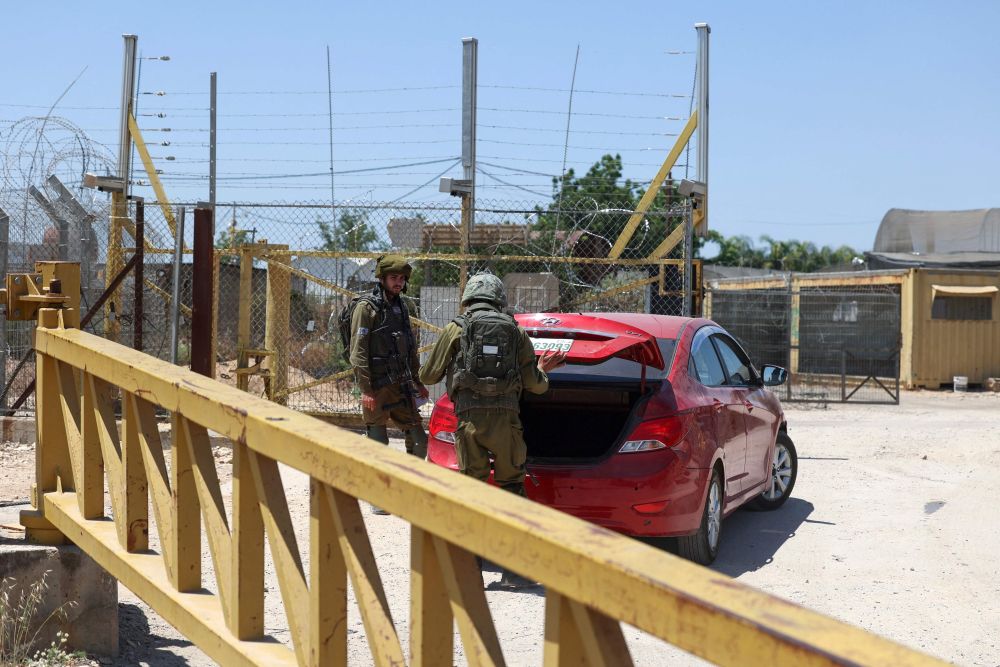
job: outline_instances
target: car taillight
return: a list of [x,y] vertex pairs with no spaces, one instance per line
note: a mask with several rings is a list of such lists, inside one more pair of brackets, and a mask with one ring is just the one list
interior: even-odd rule
[[680,416],[674,416],[640,422],[620,448],[620,453],[633,453],[658,450],[673,446],[679,442],[684,434],[684,419]]
[[439,440],[453,444],[455,443],[455,434],[458,424],[457,416],[452,411],[443,409],[439,404],[433,411],[429,426],[430,435]]

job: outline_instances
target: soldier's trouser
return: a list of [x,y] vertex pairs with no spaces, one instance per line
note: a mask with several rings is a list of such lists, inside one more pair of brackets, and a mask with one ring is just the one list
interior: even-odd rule
[[415,411],[409,398],[405,396],[399,386],[391,385],[375,391],[376,407],[374,411],[363,409],[363,416],[366,427],[366,433],[369,438],[387,445],[389,441],[386,426],[390,420],[404,433],[407,452],[420,458],[426,458],[427,450],[427,435],[423,428],[420,415]]
[[460,472],[486,482],[490,472],[490,455],[492,452],[494,477],[498,486],[508,491],[524,495],[526,448],[523,436],[523,428],[518,414],[513,411],[474,409],[463,412],[460,416],[456,434],[456,451]]

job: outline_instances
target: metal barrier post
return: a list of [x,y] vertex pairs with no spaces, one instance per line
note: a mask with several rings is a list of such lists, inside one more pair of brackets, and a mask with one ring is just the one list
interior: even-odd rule
[[[215,251],[213,246],[211,308],[211,317],[213,334],[211,340],[211,347],[209,359],[208,376],[215,377],[215,367],[218,356],[218,337],[216,334],[219,330],[219,311],[220,293],[222,280],[221,275],[221,253]],[[214,237],[214,225],[213,227],[213,239]]]
[[214,326],[213,297],[215,290],[213,283],[214,271],[213,223],[211,208],[197,208],[195,212],[194,231],[194,255],[192,283],[192,301],[191,370],[211,377],[212,366],[213,330]]
[[177,364],[181,290],[184,229],[186,208],[181,207],[178,212],[173,259],[173,267],[172,286],[170,306],[170,359],[173,364]]
[[800,317],[800,287],[796,280],[794,275],[789,275],[790,297],[790,355],[788,372],[790,377],[790,382],[794,382],[799,370]]
[[133,348],[142,352],[143,346],[144,293],[144,246],[145,242],[144,227],[144,201],[138,197],[136,201],[135,242],[135,253],[138,257],[134,269],[133,323]]

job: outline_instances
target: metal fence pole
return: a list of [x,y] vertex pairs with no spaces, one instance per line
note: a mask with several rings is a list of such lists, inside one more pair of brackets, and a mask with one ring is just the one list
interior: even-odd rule
[[215,290],[213,283],[214,271],[213,224],[211,208],[196,208],[195,213],[194,228],[192,298],[191,370],[209,377],[212,369],[211,357],[213,346],[213,297]]
[[841,353],[841,394],[841,402],[846,402],[847,393],[846,392],[846,376],[847,372],[846,367],[846,361],[847,353],[843,346],[840,351]]
[[177,364],[180,308],[182,273],[183,244],[186,208],[179,207],[177,219],[175,244],[174,244],[172,290],[170,308],[170,359],[172,364]]
[[144,232],[144,201],[138,197],[136,201],[135,242],[135,248],[134,252],[137,257],[134,270],[133,322],[133,348],[142,352],[143,346],[144,293],[144,247],[145,243]]
[[[0,208],[0,280],[5,280],[8,270],[9,242],[9,216]],[[0,362],[0,388],[6,387],[6,368],[8,360],[7,327],[6,312],[1,312],[0,317]],[[0,404],[0,408],[6,408],[5,404]]]
[[[474,38],[463,38],[463,80],[462,117],[462,155],[463,177],[469,184],[470,188],[461,198],[462,211],[461,216],[461,243],[460,247],[462,254],[469,254],[471,245],[471,235],[475,220],[476,138],[476,132],[478,49],[478,40]],[[460,265],[460,275],[459,288],[460,294],[464,291],[468,276],[468,262],[463,260]]]
[[[242,369],[248,367],[248,357],[245,351],[253,347],[251,340],[251,311],[253,296],[252,281],[254,254],[252,245],[243,243],[240,247],[239,259],[240,263],[238,305],[237,348],[237,369]],[[249,376],[237,372],[237,387],[246,391],[248,387]]]
[[692,235],[693,231],[692,222],[692,209],[688,206],[684,216],[685,235],[684,240],[683,295],[682,315],[686,317],[691,317],[692,313],[693,263],[692,259],[693,247],[693,242]]

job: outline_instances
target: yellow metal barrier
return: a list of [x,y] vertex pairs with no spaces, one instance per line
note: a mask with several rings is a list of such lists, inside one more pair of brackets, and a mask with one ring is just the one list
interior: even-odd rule
[[[79,546],[216,661],[228,665],[342,665],[347,663],[347,580],[351,581],[374,661],[379,665],[451,665],[456,623],[470,665],[500,665],[505,661],[484,593],[474,553],[537,580],[546,587],[544,662],[548,665],[631,665],[620,620],[715,663],[733,665],[931,665],[937,661],[890,641],[744,586],[724,575],[383,446],[278,405],[76,329],[64,329],[65,310],[41,309],[36,337],[38,390],[37,510],[22,515],[30,540],[53,541],[64,537]],[[408,658],[392,619],[357,499],[369,500],[411,524],[411,591]],[[279,463],[310,476],[309,568],[304,568],[279,473]],[[264,635],[264,538],[270,546],[292,642],[290,647]],[[232,515],[228,516],[208,437],[209,429],[233,440]],[[155,418],[156,405],[173,414],[173,442],[168,466]],[[213,561],[215,592],[207,590],[200,562],[203,529]],[[149,499],[159,535],[160,552],[149,551]],[[105,474],[114,518],[104,516]],[[124,422],[119,433],[114,414],[119,397]]]

